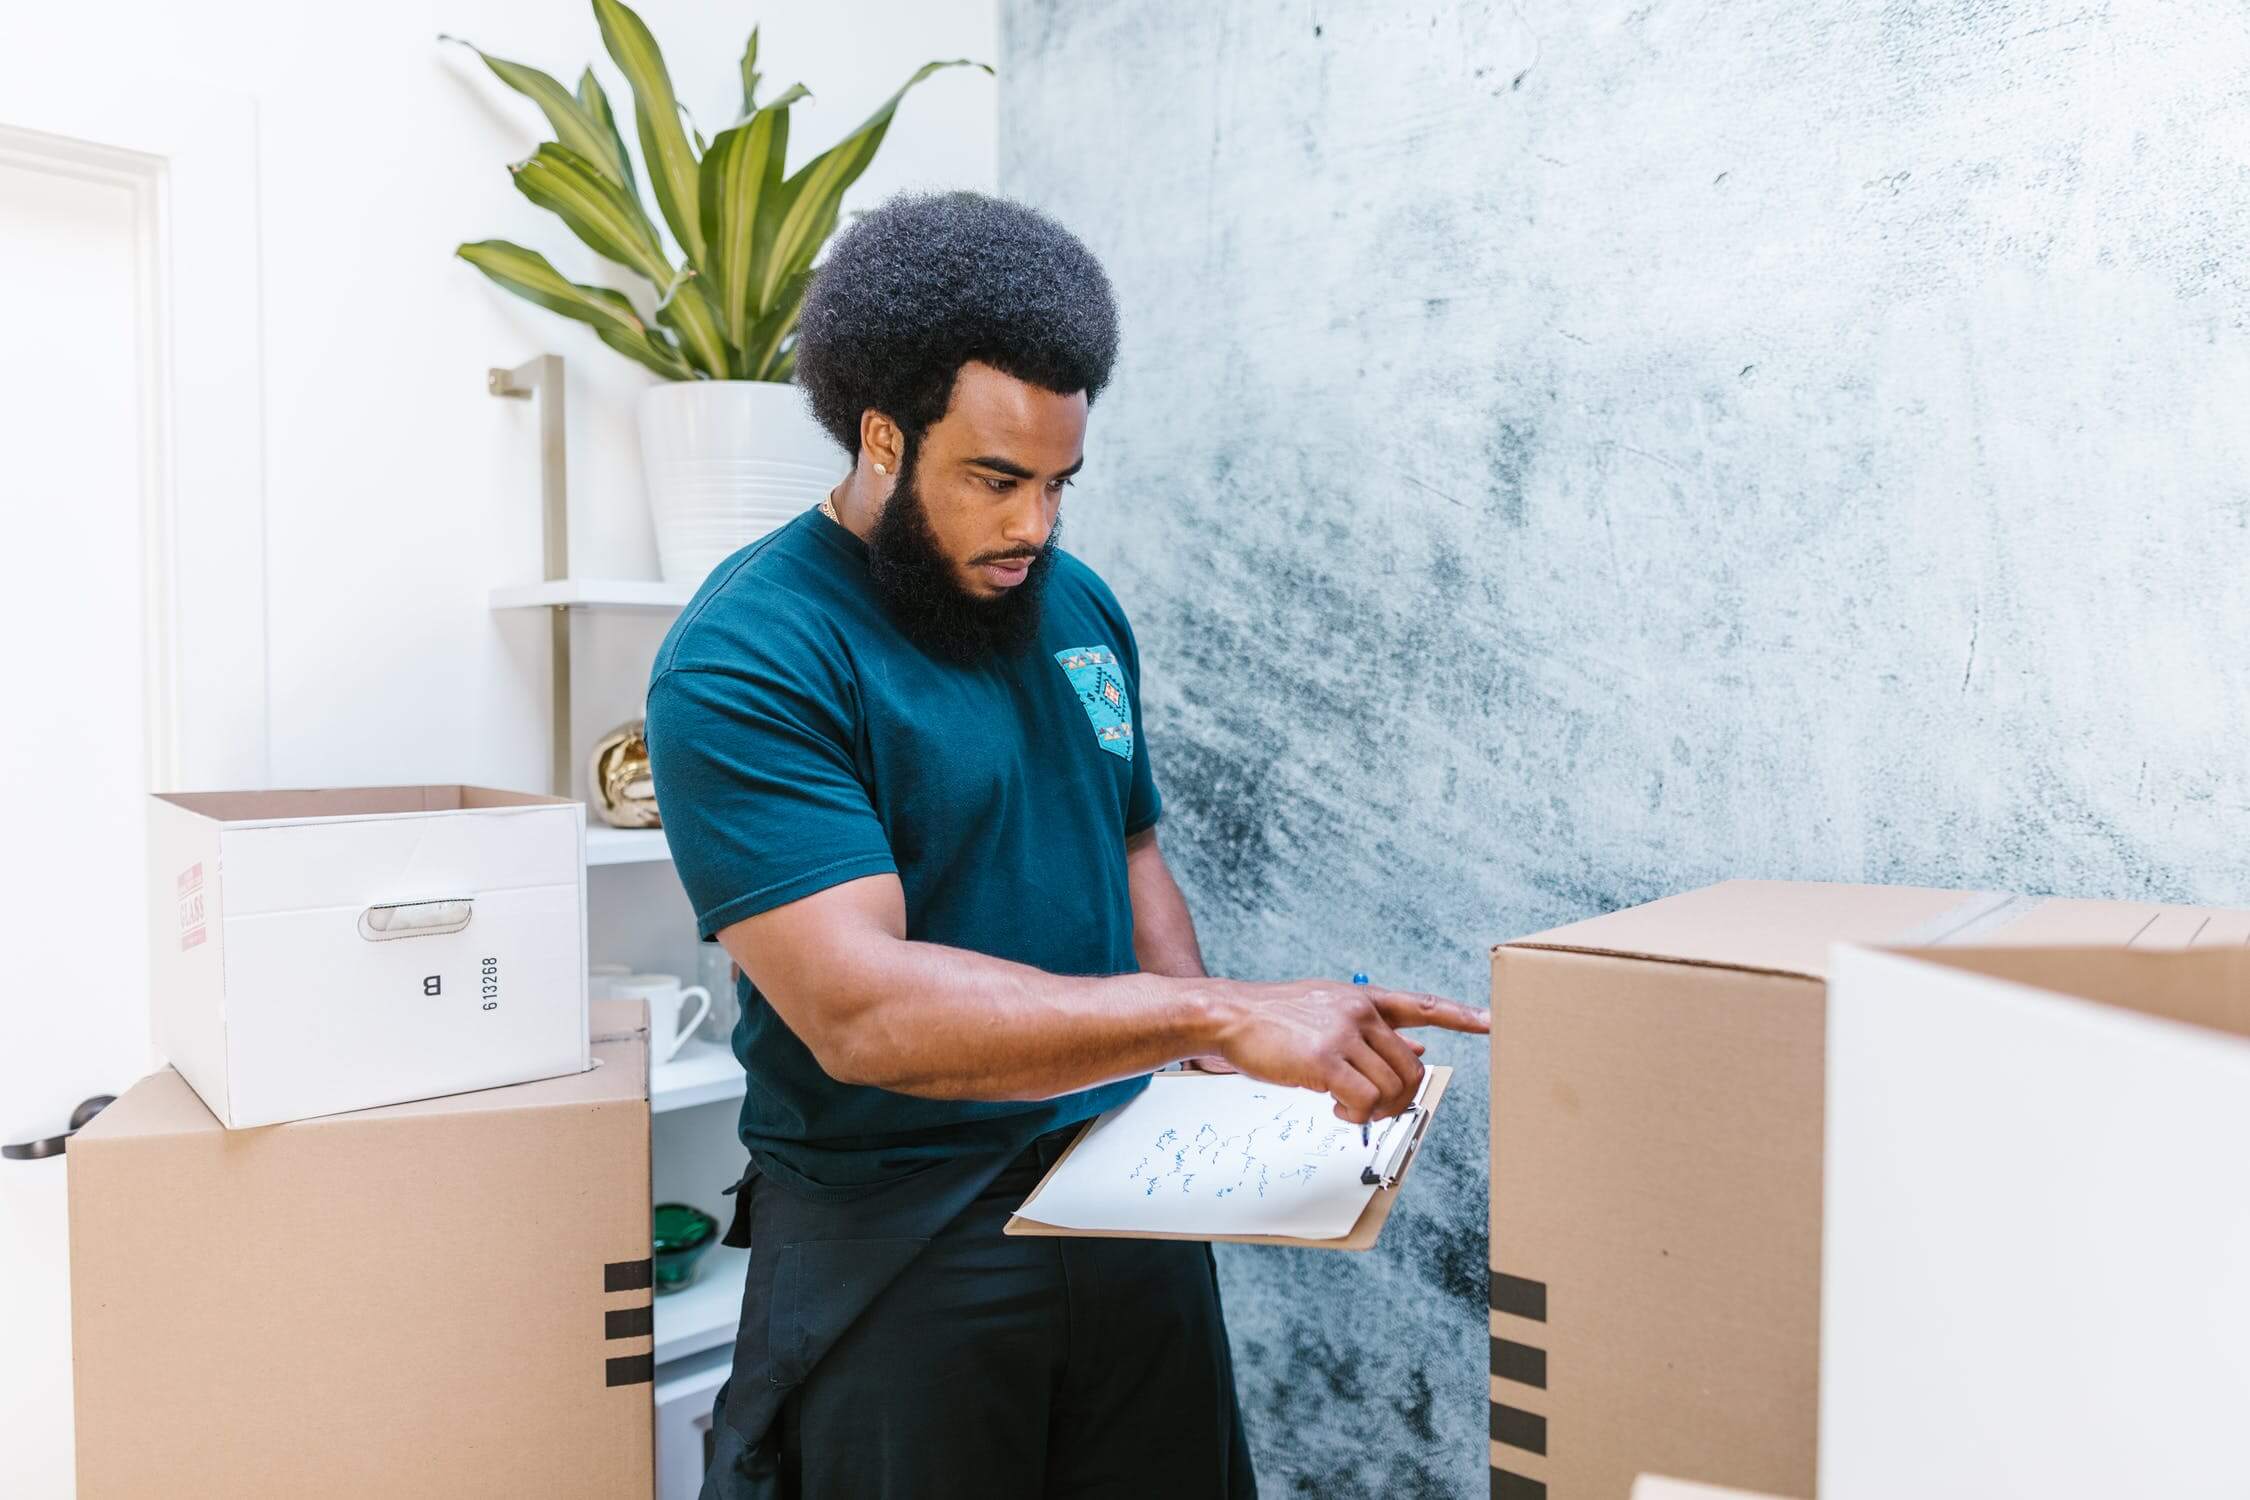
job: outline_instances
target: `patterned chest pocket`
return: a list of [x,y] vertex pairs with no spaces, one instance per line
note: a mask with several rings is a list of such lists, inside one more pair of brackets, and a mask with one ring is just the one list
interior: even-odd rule
[[1089,719],[1099,747],[1129,761],[1133,754],[1132,718],[1125,679],[1114,652],[1108,646],[1097,645],[1064,649],[1054,654],[1057,662],[1063,669]]

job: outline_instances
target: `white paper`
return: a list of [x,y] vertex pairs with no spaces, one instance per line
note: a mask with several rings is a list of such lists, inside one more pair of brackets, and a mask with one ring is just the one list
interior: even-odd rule
[[1376,1190],[1359,1179],[1384,1142],[1362,1145],[1359,1126],[1336,1119],[1330,1095],[1258,1082],[1242,1075],[1158,1074],[1137,1098],[1099,1117],[1063,1163],[1018,1211],[1022,1217],[1055,1227],[1199,1235],[1266,1234],[1329,1240],[1347,1235]]

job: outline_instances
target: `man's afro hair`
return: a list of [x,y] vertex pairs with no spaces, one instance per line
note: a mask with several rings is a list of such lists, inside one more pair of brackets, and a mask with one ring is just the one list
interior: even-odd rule
[[959,367],[974,359],[1053,392],[1096,396],[1108,380],[1118,343],[1116,311],[1108,279],[1088,247],[1053,220],[1025,205],[973,192],[895,195],[838,235],[807,290],[795,342],[795,382],[806,392],[815,417],[850,455],[859,453],[862,412],[872,407],[902,424],[912,441],[945,415]]

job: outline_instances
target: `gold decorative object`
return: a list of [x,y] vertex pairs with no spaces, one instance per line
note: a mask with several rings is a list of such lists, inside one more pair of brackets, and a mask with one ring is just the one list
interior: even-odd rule
[[645,719],[634,719],[608,732],[595,747],[589,763],[589,782],[597,811],[608,825],[621,828],[648,828],[662,826],[655,797],[648,746],[645,734]]

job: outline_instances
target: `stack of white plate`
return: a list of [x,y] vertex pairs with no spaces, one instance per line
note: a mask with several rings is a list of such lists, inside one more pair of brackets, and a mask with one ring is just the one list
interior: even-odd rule
[[819,503],[845,472],[845,456],[809,413],[801,390],[790,384],[742,381],[667,382],[647,389],[639,405],[643,460],[663,577],[669,582],[700,583],[724,558]]

